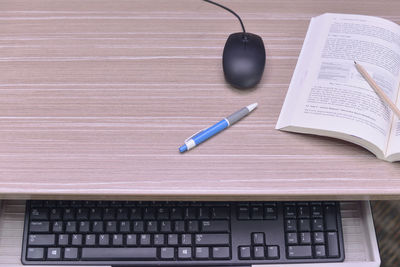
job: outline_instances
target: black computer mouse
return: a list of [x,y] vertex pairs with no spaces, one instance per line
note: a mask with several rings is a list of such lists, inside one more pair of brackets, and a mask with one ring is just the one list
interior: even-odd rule
[[262,38],[258,35],[246,32],[237,32],[239,33],[234,33],[229,36],[226,42],[223,53],[223,69],[226,81],[234,87],[240,89],[250,89],[258,84],[262,77],[265,66],[266,56],[264,44]]

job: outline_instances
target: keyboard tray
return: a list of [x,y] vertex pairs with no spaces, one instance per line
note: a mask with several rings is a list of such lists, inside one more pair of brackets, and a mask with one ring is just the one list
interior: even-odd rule
[[[343,232],[346,256],[344,262],[340,263],[330,263],[318,264],[319,267],[341,266],[352,267],[360,266],[377,267],[380,263],[379,253],[375,236],[369,202],[365,201],[352,201],[350,202],[341,202],[341,209]],[[1,203],[0,216],[0,266],[15,267],[21,267],[21,247],[25,206],[25,202],[17,200],[6,200]],[[257,264],[256,266],[275,266],[277,265]],[[53,267],[60,265],[50,264],[46,266]],[[310,265],[304,264],[296,265],[302,267]],[[285,265],[278,266],[292,266],[291,264]]]

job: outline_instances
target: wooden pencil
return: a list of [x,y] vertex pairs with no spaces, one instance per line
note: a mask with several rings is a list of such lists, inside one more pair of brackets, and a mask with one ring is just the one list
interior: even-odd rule
[[358,71],[369,84],[386,104],[390,105],[389,106],[392,110],[397,116],[399,119],[400,117],[400,111],[397,107],[389,98],[385,93],[376,83],[373,79],[368,73],[365,69],[364,67],[363,67],[355,61],[354,62],[355,66]]

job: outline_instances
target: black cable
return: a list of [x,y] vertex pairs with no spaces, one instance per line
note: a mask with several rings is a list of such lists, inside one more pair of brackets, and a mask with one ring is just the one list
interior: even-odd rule
[[241,19],[238,14],[237,14],[232,10],[218,3],[214,2],[210,0],[203,0],[203,1],[213,4],[222,8],[230,12],[238,18],[240,22],[241,26],[243,30],[243,33],[246,33],[244,25]]

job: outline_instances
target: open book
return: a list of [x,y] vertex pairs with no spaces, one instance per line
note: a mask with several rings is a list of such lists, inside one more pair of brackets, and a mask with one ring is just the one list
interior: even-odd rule
[[378,158],[388,161],[400,161],[400,121],[387,105],[380,98],[355,68],[354,61],[364,66],[367,71],[395,104],[399,107],[400,61],[400,26],[390,21],[381,18],[368,16],[339,14],[324,14],[312,19],[296,66],[276,128],[281,130],[327,136],[342,139],[360,145],[375,154]]

